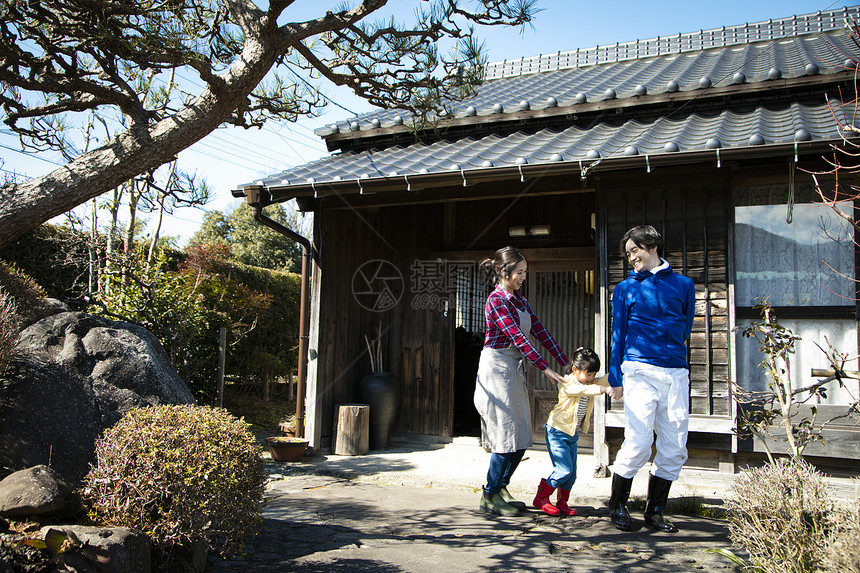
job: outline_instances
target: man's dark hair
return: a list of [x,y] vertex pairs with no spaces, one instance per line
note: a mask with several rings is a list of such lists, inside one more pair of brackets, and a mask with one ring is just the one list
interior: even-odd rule
[[650,250],[653,247],[661,248],[663,244],[663,239],[660,233],[651,225],[639,225],[628,230],[621,239],[619,246],[622,256],[626,256],[626,244],[628,240],[632,240],[636,246],[642,249]]

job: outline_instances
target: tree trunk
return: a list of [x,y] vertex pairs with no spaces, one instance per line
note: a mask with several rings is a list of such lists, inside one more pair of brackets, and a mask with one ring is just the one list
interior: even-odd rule
[[[128,264],[133,259],[134,238],[136,222],[136,208],[143,191],[137,188],[137,182],[131,182],[130,189],[128,207],[128,225],[124,242],[124,263],[121,270],[121,292],[123,295],[128,284]],[[141,181],[141,185],[145,184]]]
[[91,218],[91,235],[89,247],[89,261],[88,292],[92,293],[99,283],[99,269],[97,249],[98,251],[98,220],[97,213],[98,207],[97,200],[93,199],[92,203]]
[[[148,272],[154,256],[154,253],[160,233],[160,229],[162,225],[165,205],[175,173],[178,161],[174,160],[171,165],[170,171],[165,184],[164,191],[158,194],[158,222],[150,243],[147,257],[146,268]],[[170,84],[172,87],[172,78]]]

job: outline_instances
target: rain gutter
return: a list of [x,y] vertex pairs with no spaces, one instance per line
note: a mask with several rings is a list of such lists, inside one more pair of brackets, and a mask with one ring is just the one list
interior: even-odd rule
[[243,188],[246,201],[253,207],[255,220],[301,245],[302,253],[299,323],[298,374],[296,393],[296,437],[304,437],[305,386],[308,358],[308,347],[309,337],[308,333],[307,308],[308,304],[307,287],[309,278],[311,253],[318,254],[310,240],[263,214],[264,203],[262,198],[264,187],[260,185],[248,185]]

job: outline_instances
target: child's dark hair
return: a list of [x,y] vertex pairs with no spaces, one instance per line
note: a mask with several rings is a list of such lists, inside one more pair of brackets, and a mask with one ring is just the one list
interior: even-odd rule
[[571,366],[577,370],[588,372],[597,372],[600,368],[600,359],[596,352],[593,349],[584,347],[579,347],[573,353],[571,361]]
[[512,246],[507,246],[496,251],[493,259],[488,258],[483,260],[480,264],[481,270],[492,277],[493,281],[497,282],[502,278],[508,278],[519,263],[525,259],[524,255],[517,249]]

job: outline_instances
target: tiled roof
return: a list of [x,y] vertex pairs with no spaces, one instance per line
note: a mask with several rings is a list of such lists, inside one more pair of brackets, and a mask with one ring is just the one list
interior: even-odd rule
[[739,25],[635,41],[522,58],[487,64],[486,79],[493,79],[629,60],[668,55],[719,47],[747,44],[844,28],[846,21],[857,17],[859,7],[844,7],[840,9]]
[[494,134],[483,137],[406,146],[395,146],[379,150],[341,153],[288,170],[256,182],[269,188],[320,187],[327,183],[348,184],[358,191],[374,182],[401,181],[405,188],[420,181],[422,176],[447,173],[469,180],[469,172],[486,174],[493,169],[515,168],[571,162],[578,168],[587,167],[600,159],[640,157],[645,168],[667,156],[686,152],[713,151],[715,164],[720,158],[717,149],[724,154],[744,148],[759,148],[764,152],[768,146],[797,144],[802,153],[804,143],[838,139],[841,135],[826,102],[814,103],[792,102],[782,107],[761,105],[739,109],[726,109],[710,115],[695,113],[670,117],[656,116],[651,122],[632,119],[620,123],[602,122],[587,128],[572,126],[562,130],[544,129],[533,132],[520,131],[504,136]]
[[[645,57],[623,58],[607,63],[581,66],[490,80],[481,85],[476,96],[454,105],[454,117],[499,116],[513,112],[579,105],[587,103],[649,95],[700,91],[710,88],[844,72],[848,55],[857,53],[857,48],[845,26],[845,16],[860,18],[860,6],[815,14],[820,25],[806,25],[799,30],[786,26],[772,26],[768,28],[773,39],[754,43],[732,43],[730,34],[725,36],[722,44],[712,41],[689,42],[694,45],[716,44],[707,48],[651,55],[655,50],[643,50]],[[321,137],[351,133],[356,137],[374,137],[374,130],[401,126],[407,119],[404,112],[395,109],[374,111],[318,129],[314,132]],[[714,30],[696,33],[699,37],[712,37]],[[749,28],[761,28],[764,23],[744,25]],[[808,23],[809,16],[792,17]],[[794,36],[794,31],[807,33]]]
[[[462,103],[443,141],[402,145],[387,144],[384,138],[403,129],[397,110],[380,110],[316,132],[327,137],[375,142],[381,149],[349,150],[253,182],[284,193],[315,191],[323,184],[363,190],[367,187],[401,182],[407,188],[427,178],[474,176],[547,166],[555,170],[566,165],[579,172],[598,162],[640,158],[644,166],[690,153],[711,152],[717,164],[727,154],[744,151],[765,155],[786,144],[800,150],[814,142],[839,140],[841,136],[819,84],[826,83],[826,75],[849,80],[848,59],[859,52],[847,29],[830,30],[753,43],[745,43],[502,78],[485,82],[474,97]],[[834,21],[831,13],[818,13],[821,21]],[[860,16],[860,8],[849,8],[849,15]]]

